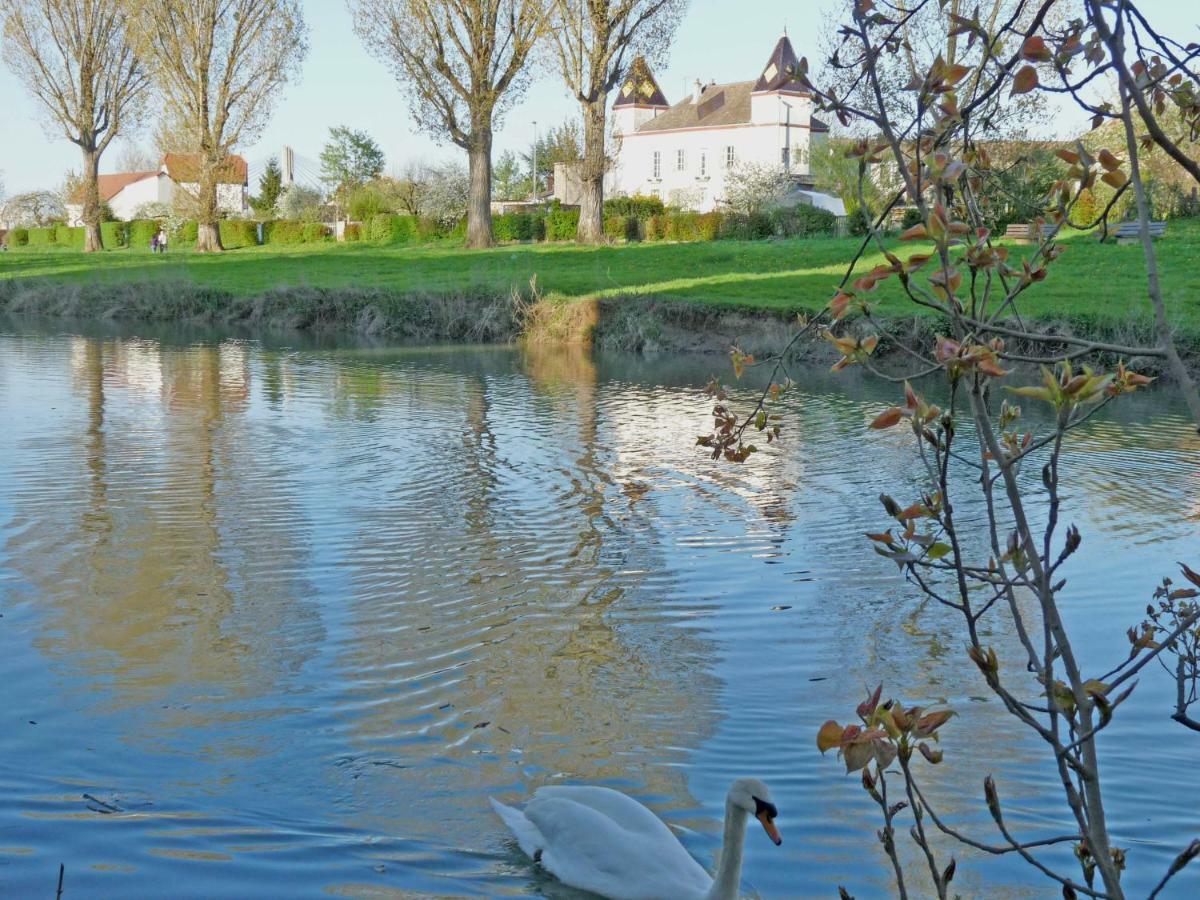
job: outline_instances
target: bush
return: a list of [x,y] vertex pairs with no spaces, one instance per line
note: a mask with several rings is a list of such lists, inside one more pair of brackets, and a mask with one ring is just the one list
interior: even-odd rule
[[370,218],[365,236],[369,240],[380,243],[389,244],[411,243],[418,239],[418,224],[415,218],[411,216],[401,216],[386,214],[378,214]]
[[125,247],[129,246],[129,223],[121,221],[106,221],[101,224],[101,235],[104,246],[109,249]]
[[522,213],[508,213],[493,217],[493,228],[494,236],[497,241],[528,241],[537,240],[545,236],[545,224],[544,217],[538,214]]
[[343,236],[345,242],[358,242],[362,240],[362,227],[357,223],[347,223],[344,229]]
[[[836,226],[836,216],[829,211],[805,204],[798,204],[793,206],[777,208],[770,211],[769,215],[774,234],[785,237],[803,237],[832,234]],[[866,214],[861,208],[856,212],[860,219],[865,219]]]
[[171,232],[169,237],[172,242],[176,242],[184,244],[195,244],[198,238],[198,223],[194,221],[185,221],[178,224]]
[[644,235],[644,239],[648,241],[661,241],[666,238],[667,228],[667,218],[665,214],[653,215],[645,220]]
[[81,227],[75,228],[71,228],[65,225],[57,225],[54,229],[54,234],[53,243],[58,245],[75,249],[82,249],[84,245],[84,229]]
[[605,216],[631,216],[638,220],[646,220],[655,215],[661,215],[666,211],[661,198],[651,196],[635,195],[624,197],[614,197],[605,201],[604,206]]
[[28,246],[29,242],[29,229],[23,228],[15,228],[8,231],[7,240],[10,247]]
[[330,237],[330,231],[323,223],[305,223],[302,230],[303,243],[317,243],[325,241]]
[[904,212],[900,222],[900,226],[901,230],[906,230],[917,225],[922,223],[922,219],[920,211],[915,207],[908,207]]
[[380,191],[373,187],[367,186],[354,190],[348,198],[347,207],[350,218],[363,222],[367,221],[378,215],[392,213],[393,209],[388,199]]
[[136,220],[129,223],[127,227],[128,241],[129,246],[136,249],[149,249],[151,241],[160,228],[160,223],[155,220]]
[[442,226],[437,219],[427,216],[421,216],[417,222],[417,237],[420,242],[429,242],[445,235]]
[[718,239],[720,232],[723,216],[721,212],[713,210],[699,215],[697,223],[697,240],[704,241],[714,241]]
[[612,240],[619,240],[623,239],[628,242],[637,241],[639,237],[639,221],[636,216],[625,214],[614,214],[605,216],[604,225],[605,235]]
[[545,221],[546,235],[546,241],[568,241],[574,239],[578,229],[579,211],[575,209],[571,210],[556,209],[547,214]]
[[774,234],[774,227],[768,215],[760,212],[746,213],[725,212],[722,217],[718,235],[721,239],[744,240],[758,240],[770,237]]
[[246,220],[224,220],[219,223],[219,232],[222,246],[227,249],[234,249],[257,246],[258,242],[257,231],[257,223]]
[[28,246],[47,246],[55,244],[55,234],[56,230],[53,226],[46,228],[32,228],[28,229]]

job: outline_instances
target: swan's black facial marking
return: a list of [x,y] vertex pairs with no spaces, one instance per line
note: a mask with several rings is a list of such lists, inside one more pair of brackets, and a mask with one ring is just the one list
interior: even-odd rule
[[751,796],[755,803],[755,816],[760,817],[765,813],[769,820],[774,820],[779,815],[776,806],[772,803],[762,800],[755,796]]

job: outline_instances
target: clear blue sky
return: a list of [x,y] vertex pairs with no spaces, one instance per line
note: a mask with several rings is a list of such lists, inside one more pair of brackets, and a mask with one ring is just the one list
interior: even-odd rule
[[[437,159],[462,156],[456,147],[437,143],[414,128],[402,92],[389,71],[364,51],[352,31],[343,0],[302,0],[310,30],[310,51],[299,79],[286,87],[269,125],[257,144],[240,149],[254,167],[288,143],[302,156],[316,160],[329,127],[342,124],[369,131],[384,148],[391,168],[413,158]],[[757,75],[785,24],[798,54],[816,58],[821,22],[846,6],[845,0],[760,0],[744,4],[724,0],[693,0],[674,41],[668,66],[656,74],[670,101],[678,99],[693,79],[724,81],[748,79]],[[0,64],[0,175],[8,194],[58,186],[67,170],[79,167],[78,150],[63,138],[48,138],[42,128],[40,114],[12,74]],[[525,148],[532,136],[535,119],[541,129],[576,114],[577,108],[550,71],[544,71],[502,124],[496,139],[496,150]],[[1175,36],[1196,41],[1200,10],[1198,0],[1143,0],[1142,7]],[[1082,127],[1083,119],[1073,114],[1048,125],[1048,130],[1067,134]],[[108,168],[115,164],[116,154],[112,150]],[[139,141],[149,149],[149,135]]]

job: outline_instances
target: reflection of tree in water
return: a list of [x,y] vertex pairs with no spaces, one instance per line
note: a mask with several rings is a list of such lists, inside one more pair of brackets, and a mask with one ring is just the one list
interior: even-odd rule
[[[354,597],[354,635],[341,664],[356,676],[352,733],[359,749],[414,767],[401,776],[385,765],[364,789],[402,792],[404,826],[394,824],[397,808],[364,799],[390,829],[446,836],[446,816],[470,820],[485,834],[494,831],[479,790],[523,789],[556,777],[625,783],[664,797],[686,798],[686,786],[678,768],[661,765],[711,729],[710,685],[703,668],[704,646],[686,632],[666,627],[635,571],[663,568],[649,517],[615,523],[605,508],[629,501],[608,482],[597,443],[596,379],[590,364],[526,356],[527,378],[511,370],[511,358],[490,369],[449,379],[435,368],[405,366],[405,390],[425,396],[437,389],[455,400],[433,404],[427,426],[409,431],[399,453],[407,465],[353,512],[358,529],[348,548]],[[457,451],[422,455],[409,448],[431,446],[447,432],[458,432]]]
[[38,648],[51,656],[68,658],[109,683],[104,696],[114,710],[137,711],[155,720],[145,726],[160,738],[168,730],[212,723],[208,715],[228,715],[188,701],[199,696],[218,702],[247,697],[265,688],[283,654],[264,652],[263,642],[305,616],[294,581],[255,578],[272,561],[296,556],[286,527],[263,526],[258,510],[286,505],[286,498],[243,481],[256,462],[253,446],[237,433],[249,392],[248,359],[239,346],[198,346],[167,351],[145,342],[84,339],[73,348],[74,389],[87,408],[78,434],[52,439],[66,448],[53,473],[56,489],[22,494],[30,528],[15,530],[6,552],[31,587],[47,617]]

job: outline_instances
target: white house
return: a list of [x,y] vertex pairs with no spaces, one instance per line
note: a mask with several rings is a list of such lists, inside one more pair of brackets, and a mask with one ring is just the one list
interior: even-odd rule
[[[130,173],[102,174],[97,178],[101,201],[108,203],[117,219],[128,221],[133,219],[138,209],[148,204],[160,204],[169,208],[174,203],[176,192],[180,190],[195,196],[198,186],[199,154],[166,154],[157,170]],[[218,208],[225,216],[238,217],[248,214],[248,165],[242,156],[231,155],[219,173],[218,194]],[[82,203],[76,202],[66,204],[68,224],[72,226],[82,225]]]
[[669,205],[708,211],[723,203],[727,172],[738,166],[748,164],[781,167],[796,183],[798,200],[827,208],[839,215],[845,212],[839,199],[811,191],[810,152],[815,143],[827,139],[828,126],[812,115],[812,95],[791,76],[798,62],[787,35],[779,39],[759,76],[755,80],[705,85],[697,81],[691,95],[671,106],[643,58],[634,61],[612,108],[616,153],[605,183],[607,196],[644,195],[658,196]]

